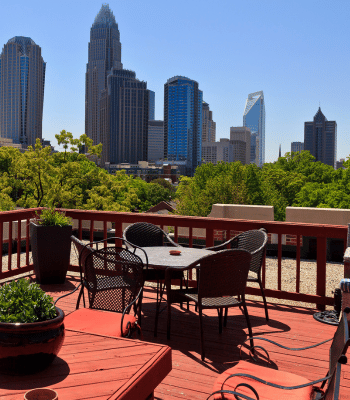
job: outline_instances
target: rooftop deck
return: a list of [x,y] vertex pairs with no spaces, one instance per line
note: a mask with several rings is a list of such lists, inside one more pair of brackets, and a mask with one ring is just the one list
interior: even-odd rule
[[[146,287],[143,305],[142,329],[145,341],[156,343],[166,344],[172,348],[172,360],[173,369],[164,381],[158,387],[155,392],[155,399],[206,399],[211,392],[215,379],[221,372],[235,364],[239,359],[239,345],[247,338],[247,329],[244,317],[238,308],[230,309],[227,327],[220,336],[218,332],[218,321],[216,312],[206,309],[204,330],[206,349],[206,361],[201,363],[199,351],[199,317],[191,305],[189,311],[174,305],[172,316],[173,320],[171,341],[166,339],[166,313],[160,314],[158,337],[154,338],[153,329],[155,310],[155,293],[153,289]],[[266,324],[263,307],[260,302],[248,301],[248,309],[254,335],[262,335],[290,347],[301,347],[314,344],[333,336],[335,330],[333,326],[320,323],[313,319],[313,309],[269,303],[270,322]],[[311,380],[319,378],[326,374],[328,366],[328,343],[317,348],[299,352],[285,351],[268,343],[263,345],[269,352],[274,368],[296,373],[304,376]],[[55,298],[72,289],[78,282],[78,277],[70,276],[64,285],[44,285],[41,287]],[[350,399],[350,364],[342,368],[341,399]],[[75,310],[76,294],[61,300],[58,305],[67,314]],[[73,381],[82,387],[77,392],[84,398],[84,373],[77,379]],[[0,389],[0,397],[8,400],[12,398],[8,390]],[[51,385],[56,389],[64,388],[65,380]],[[78,345],[74,351],[85,352]],[[104,381],[101,385],[107,385]]]

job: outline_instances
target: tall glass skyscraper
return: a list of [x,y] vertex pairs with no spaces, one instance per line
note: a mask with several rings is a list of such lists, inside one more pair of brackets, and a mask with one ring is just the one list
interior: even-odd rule
[[0,138],[12,139],[13,143],[20,144],[25,148],[29,145],[34,145],[36,138],[42,138],[42,125],[44,90],[46,65],[41,55],[41,48],[29,37],[16,36],[8,41],[4,47],[0,56]]
[[179,166],[186,174],[191,175],[194,173],[196,167],[201,164],[202,146],[202,110],[203,92],[199,90],[197,82],[188,78],[180,76],[176,76],[169,79],[164,86],[164,158],[171,162],[176,161]]
[[113,67],[119,69],[123,68],[121,61],[121,47],[119,30],[114,16],[107,3],[103,4],[95,19],[90,31],[90,40],[88,48],[88,61],[86,69],[86,83],[85,106],[85,133],[97,144],[102,141],[101,135],[100,118],[100,100],[102,90],[106,89],[107,77]]
[[155,92],[150,90],[149,91],[149,120],[155,120]]
[[264,164],[265,160],[265,107],[263,91],[253,93],[249,94],[246,103],[243,118],[243,126],[250,128],[251,132],[251,149],[250,162],[255,163],[260,167]]

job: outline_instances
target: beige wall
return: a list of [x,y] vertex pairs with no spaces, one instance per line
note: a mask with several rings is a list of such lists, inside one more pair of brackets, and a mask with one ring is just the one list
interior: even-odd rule
[[350,210],[348,209],[319,208],[299,207],[286,207],[286,222],[294,222],[315,223],[320,224],[343,225],[347,225],[350,221]]

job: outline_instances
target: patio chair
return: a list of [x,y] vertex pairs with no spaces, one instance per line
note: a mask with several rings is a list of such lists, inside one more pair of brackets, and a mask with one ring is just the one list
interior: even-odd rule
[[[136,254],[123,247],[113,246],[98,248],[105,240],[90,243],[86,245],[74,237],[73,241],[79,250],[79,261],[81,277],[81,283],[72,292],[60,297],[56,301],[73,293],[80,288],[76,310],[65,318],[65,325],[68,329],[120,337],[130,337],[136,329],[139,329],[141,314],[144,263]],[[88,294],[88,308],[85,308],[85,298],[83,309],[79,309],[80,300],[85,288]],[[113,238],[124,242],[122,238]],[[133,315],[129,313],[133,308]],[[94,244],[96,248],[89,246]]]
[[[252,230],[241,233],[222,244],[207,248],[207,250],[219,251],[224,249],[231,248],[231,249],[236,248],[247,250],[252,254],[250,269],[250,273],[248,276],[247,282],[254,282],[258,283],[262,294],[264,304],[266,320],[269,320],[267,304],[261,279],[261,270],[266,251],[266,247],[268,239],[267,232],[263,228],[259,230]],[[227,318],[227,308],[225,311],[224,326],[226,326]]]
[[[346,307],[344,311],[341,320],[335,333],[333,339],[329,352],[329,369],[325,377],[312,381],[298,375],[281,371],[258,365],[245,361],[241,361],[235,366],[227,370],[218,377],[214,385],[213,392],[208,398],[212,397],[218,400],[226,399],[229,400],[234,399],[269,400],[276,399],[301,400],[312,399],[339,400],[339,393],[341,373],[341,365],[347,363],[346,353],[350,343],[349,332],[348,315],[350,312],[350,308]],[[286,347],[262,337],[253,338],[267,341],[285,349],[298,351],[313,348],[332,340],[330,339],[314,345],[298,349],[294,349]],[[266,354],[269,362],[269,357],[267,351],[259,346]],[[321,383],[321,386],[315,386]]]
[[[174,242],[166,232],[165,232],[159,227],[150,223],[144,222],[137,222],[127,227],[123,233],[123,238],[128,242],[139,247],[154,247],[159,246],[182,247],[182,246]],[[163,296],[164,288],[161,283],[165,278],[165,274],[164,270],[159,270],[151,268],[148,268],[144,275],[144,281],[156,281],[157,285],[157,308]],[[180,270],[173,273],[173,279],[180,279],[182,288],[183,274]],[[155,321],[154,336],[157,336],[158,313],[157,311]]]
[[[248,327],[249,336],[252,337],[252,331],[248,313],[245,301],[245,295],[246,283],[250,265],[251,255],[248,251],[239,249],[234,249],[230,250],[223,250],[202,258],[188,267],[188,270],[199,266],[200,273],[197,288],[181,290],[177,291],[179,295],[187,300],[194,301],[198,308],[200,324],[201,359],[204,360],[205,356],[203,329],[203,318],[202,314],[204,309],[218,309],[219,317],[219,332],[222,333],[222,314],[223,308],[242,306]],[[232,268],[232,264],[235,264],[235,269]],[[253,346],[253,340],[250,345]]]

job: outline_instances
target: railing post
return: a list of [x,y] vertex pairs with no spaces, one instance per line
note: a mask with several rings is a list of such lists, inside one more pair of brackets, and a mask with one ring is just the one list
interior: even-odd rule
[[[326,266],[327,244],[327,237],[317,237],[317,272],[316,293],[318,296],[325,297],[326,293]],[[317,309],[321,311],[325,310],[325,304],[317,304]]]
[[348,224],[347,244],[347,249],[345,250],[344,259],[344,278],[350,278],[350,224]]

